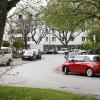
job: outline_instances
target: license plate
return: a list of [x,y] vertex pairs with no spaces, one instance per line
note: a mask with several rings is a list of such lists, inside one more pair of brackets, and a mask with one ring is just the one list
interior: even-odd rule
[[27,58],[29,57],[24,57]]

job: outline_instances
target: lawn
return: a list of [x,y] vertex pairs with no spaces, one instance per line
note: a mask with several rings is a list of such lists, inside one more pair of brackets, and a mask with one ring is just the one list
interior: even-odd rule
[[83,96],[81,96],[73,94],[60,91],[53,90],[47,89],[42,89],[28,88],[14,87],[5,87],[1,86],[0,89],[0,100],[100,100],[93,97]]

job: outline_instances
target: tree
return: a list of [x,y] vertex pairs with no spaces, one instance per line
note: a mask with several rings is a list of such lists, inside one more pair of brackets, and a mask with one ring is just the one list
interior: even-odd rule
[[[32,23],[32,13],[31,15],[28,11],[27,13],[24,9],[24,13],[23,11],[22,15],[18,15],[21,17],[18,19],[18,22],[16,24],[17,27],[16,34],[22,34],[22,36],[24,40],[25,45],[25,49],[28,49],[27,44],[27,39],[28,35],[30,32],[31,27],[30,27]],[[23,16],[27,18],[23,19]]]
[[[68,43],[70,40],[70,39],[74,38],[80,34],[80,33],[84,28],[84,24],[77,25],[77,23],[80,18],[80,16],[76,17],[75,16],[71,16],[68,8],[71,6],[67,3],[66,2],[65,0],[61,0],[56,2],[53,1],[49,2],[46,8],[43,8],[42,12],[43,14],[43,20],[45,21],[46,25],[47,25],[52,29],[53,29],[52,35],[53,35],[59,39],[62,44],[66,47],[67,47]],[[73,34],[77,31],[78,34]],[[63,41],[62,39],[63,36]],[[58,30],[58,34],[57,32]],[[68,13],[70,14],[67,14]]]
[[[40,13],[36,13],[33,19],[35,20],[32,21],[33,25],[31,27],[31,31],[30,32],[32,36],[32,40],[36,43],[34,44],[39,44],[44,37],[46,37],[47,33],[47,30],[46,32],[47,28],[44,24],[41,18],[41,14]],[[37,37],[37,38],[36,39],[36,37]]]
[[3,46],[5,47],[9,47],[10,45],[9,41],[3,41]]
[[20,0],[0,0],[0,48],[1,48],[3,37],[4,29],[6,21],[7,15],[7,14],[10,10],[10,9],[16,5]]
[[[89,41],[93,44],[95,43],[96,46],[100,41],[100,30],[98,29],[94,30],[92,30],[88,33],[88,37]],[[95,41],[94,39],[95,37]]]
[[[46,24],[56,30],[60,30],[64,33],[66,33],[66,35],[64,35],[66,43],[67,44],[70,39],[70,38],[66,41],[67,33],[70,32],[71,32],[71,36],[70,37],[72,37],[74,32],[81,31],[87,31],[87,32],[91,30],[91,29],[95,29],[96,31],[97,27],[100,31],[100,0],[49,0],[51,1],[47,2],[47,6],[45,7],[43,7],[42,11],[43,15],[43,19],[44,19]],[[93,25],[97,26],[95,27],[91,26]]]
[[[67,11],[64,13],[62,11],[62,15],[67,17],[68,16],[69,16],[71,20],[72,17],[70,16],[74,16],[76,18],[81,18],[77,20],[79,22],[76,24],[80,24],[81,22],[85,22],[85,26],[89,27],[90,23],[98,23],[100,26],[100,0],[50,0],[50,4],[48,5],[52,5],[56,4],[55,9],[57,5],[58,6],[62,7],[63,11]],[[59,8],[58,11],[59,13]],[[63,7],[62,5],[63,3]]]
[[82,49],[83,49],[87,50],[92,49],[92,45],[90,41],[84,43],[79,47]]
[[[28,38],[30,38],[36,43],[34,44],[39,44],[41,41],[47,34],[45,30],[46,30],[45,26],[42,21],[39,13],[33,14],[35,15],[31,14],[31,12],[29,10],[25,9],[20,12],[22,14],[18,16],[20,16],[20,17],[16,22],[15,20],[16,28],[15,30],[14,28],[15,32],[13,33],[18,34],[20,34],[24,40],[25,44],[25,49],[27,49],[27,44]],[[31,37],[28,37],[28,36],[30,33]],[[10,29],[12,29],[11,27]]]
[[97,53],[100,51],[100,30],[97,28],[93,29],[92,28],[90,32],[89,30],[88,37],[88,41],[91,43],[90,48],[91,50],[92,48],[94,52]]
[[17,48],[16,49],[16,50],[20,50],[19,49],[24,47],[24,41],[20,39],[16,39],[13,43],[13,47]]

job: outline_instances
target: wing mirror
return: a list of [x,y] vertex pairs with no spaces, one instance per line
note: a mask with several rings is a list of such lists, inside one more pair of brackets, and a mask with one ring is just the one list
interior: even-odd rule
[[68,60],[68,56],[65,55],[64,57],[66,60],[67,61]]
[[75,60],[73,59],[71,59],[70,62],[75,62]]

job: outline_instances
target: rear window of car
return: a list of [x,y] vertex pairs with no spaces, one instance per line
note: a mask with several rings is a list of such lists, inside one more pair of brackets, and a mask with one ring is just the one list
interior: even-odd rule
[[95,56],[94,58],[93,56],[93,61],[96,62],[100,62],[100,56]]
[[67,55],[71,58],[74,58],[75,54],[76,53],[69,53],[69,55]]
[[4,54],[8,54],[11,53],[11,50],[9,49],[2,49],[2,51]]
[[75,56],[74,59],[76,62],[84,62],[85,60],[85,56]]

